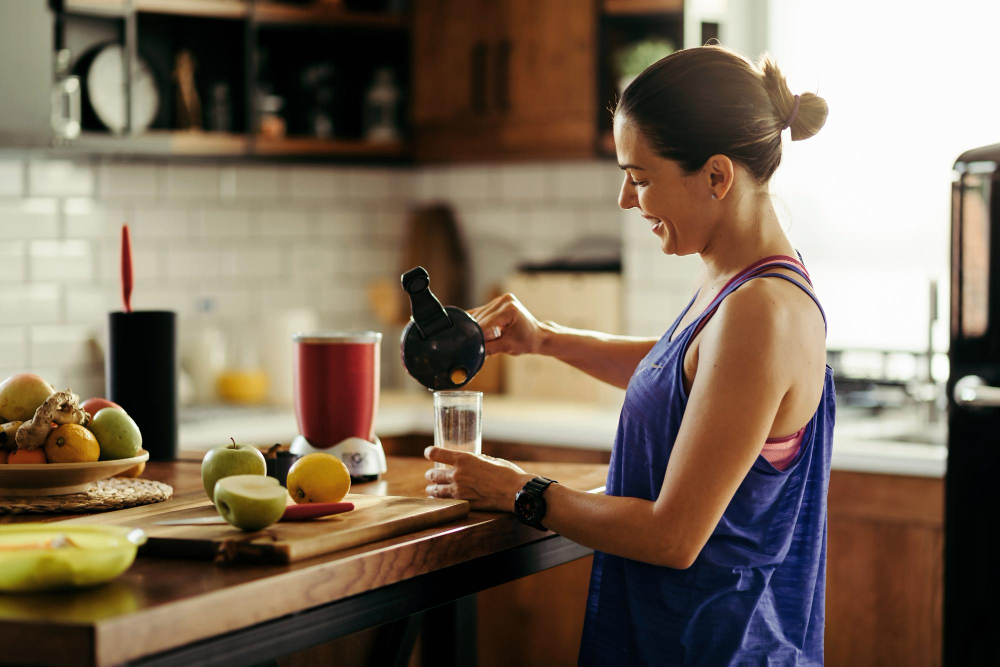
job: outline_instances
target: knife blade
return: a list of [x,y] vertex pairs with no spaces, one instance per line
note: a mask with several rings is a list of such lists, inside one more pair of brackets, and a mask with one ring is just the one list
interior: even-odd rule
[[[297,521],[323,517],[354,510],[354,504],[349,502],[341,502],[339,503],[311,503],[288,506],[280,521]],[[195,517],[154,522],[154,525],[223,525],[227,523],[222,516],[211,516],[209,517]]]

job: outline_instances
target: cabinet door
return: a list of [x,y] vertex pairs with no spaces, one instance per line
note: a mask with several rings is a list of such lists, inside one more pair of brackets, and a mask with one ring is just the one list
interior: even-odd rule
[[413,121],[417,127],[467,121],[487,108],[486,74],[487,50],[484,25],[491,3],[487,0],[421,0],[414,5],[413,30],[413,76],[414,84]]
[[501,132],[504,147],[508,153],[565,156],[593,154],[596,130],[597,10],[595,3],[589,0],[503,0],[500,4],[504,12],[503,20],[507,27],[505,38],[497,45],[497,78],[500,82],[496,105],[504,112]]
[[48,4],[37,0],[25,2],[8,0],[2,3],[0,26],[0,146],[34,146],[47,144],[51,138],[50,115],[50,99],[52,82],[53,16]]

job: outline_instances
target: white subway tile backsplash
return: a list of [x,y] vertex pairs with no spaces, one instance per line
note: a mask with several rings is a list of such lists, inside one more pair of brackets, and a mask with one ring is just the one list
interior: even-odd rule
[[435,202],[450,199],[450,178],[451,170],[446,167],[428,167],[419,170],[413,177],[414,197],[419,202]]
[[380,275],[394,275],[398,270],[398,260],[397,253],[378,248],[380,249],[359,249],[351,252],[349,263],[351,271],[356,277],[367,278]]
[[275,199],[287,196],[290,191],[290,186],[287,167],[234,166],[223,168],[220,172],[220,180],[221,196],[225,199]]
[[309,210],[296,210],[285,207],[265,209],[260,212],[261,234],[266,237],[310,237],[315,235],[317,219],[317,215]]
[[554,180],[552,173],[554,166],[522,165],[510,165],[499,168],[500,174],[501,196],[508,201],[539,201],[553,198]]
[[[199,299],[210,298],[217,304],[215,315],[237,328],[251,329],[253,320],[287,307],[310,306],[338,328],[375,327],[366,287],[374,278],[398,278],[410,207],[420,203],[443,202],[452,205],[473,259],[473,286],[480,292],[500,282],[522,261],[543,261],[582,236],[621,235],[625,244],[625,289],[648,295],[656,289],[678,292],[675,273],[652,262],[674,261],[662,256],[643,219],[618,212],[616,201],[620,172],[608,161],[507,165],[461,165],[403,168],[268,164],[198,165],[171,162],[131,163],[114,160],[96,162],[0,160],[0,238],[9,239],[0,253],[0,310],[17,314],[0,329],[0,352],[28,358],[0,364],[24,370],[30,364],[83,387],[100,385],[100,371],[84,357],[80,331],[103,332],[108,311],[120,309],[120,225],[131,224],[136,288],[132,299],[134,308],[176,310],[184,327],[192,327]],[[628,326],[652,329],[662,326],[663,316],[630,312]],[[64,361],[40,361],[30,356],[59,343],[62,335]]]
[[81,286],[73,285],[67,286],[65,290],[65,321],[70,324],[89,323],[102,327],[106,327],[107,313],[122,309],[120,285],[116,284],[102,287]]
[[114,163],[105,162],[101,165],[99,171],[99,193],[102,198],[147,197],[154,197],[158,194],[160,173],[164,167],[152,164]]
[[169,198],[177,198],[190,197],[216,199],[220,197],[220,178],[219,169],[215,167],[170,164],[166,168],[165,190],[162,194]]
[[136,310],[170,310],[176,312],[179,317],[188,316],[195,314],[198,300],[205,296],[202,292],[183,287],[169,288],[152,288],[148,288],[134,290],[132,298],[132,307]]
[[452,168],[448,181],[447,195],[449,199],[464,202],[473,201],[477,202],[493,200],[499,198],[501,185],[499,181],[500,170],[496,167],[475,165]]
[[69,198],[63,201],[64,237],[71,239],[83,239],[120,238],[122,224],[130,223],[130,232],[135,233],[135,227],[132,218],[131,207],[118,204],[107,203],[85,198]]
[[297,165],[291,167],[290,180],[290,190],[293,200],[306,199],[346,199],[350,194],[350,170],[345,168],[302,166]]
[[622,232],[621,210],[614,206],[610,207],[602,206],[597,206],[577,212],[585,228],[590,235],[622,237]]
[[366,225],[371,222],[371,214],[355,208],[335,207],[324,209],[319,216],[320,231],[322,235],[331,239],[339,247],[343,247],[344,243],[360,239],[365,236]]
[[286,271],[286,255],[284,251],[271,248],[240,248],[228,248],[221,251],[221,275],[227,277],[254,278],[254,277],[271,278],[283,275]]
[[131,236],[133,243],[149,238],[184,238],[189,234],[192,227],[190,209],[180,206],[155,206],[153,207],[137,207],[133,215],[134,221],[130,226]]
[[348,264],[351,251],[345,248],[319,247],[309,245],[293,247],[290,260],[292,273],[298,278],[319,279],[341,274],[345,274],[349,272]]
[[64,382],[62,386],[70,389],[84,400],[91,397],[102,397],[106,395],[104,380],[103,367],[96,362],[83,366],[66,368],[64,372]]
[[0,364],[6,367],[23,367],[27,366],[27,339],[24,327],[0,327]]
[[86,162],[76,162],[68,160],[30,160],[28,166],[29,189],[32,195],[67,196],[91,196],[94,192],[94,171],[92,165]]
[[27,243],[22,241],[4,241],[0,246],[0,282],[23,282],[26,278],[25,269],[26,265]]
[[56,241],[41,240],[43,241],[32,241],[29,248],[30,266],[30,279],[36,282],[58,281],[63,282],[85,282],[93,279],[95,262],[92,244],[88,241],[78,240]]
[[384,200],[392,196],[394,187],[399,187],[400,183],[398,179],[393,178],[394,171],[388,169],[376,168],[355,168],[348,171],[351,197],[361,200]]
[[47,364],[63,366],[91,364],[101,359],[97,345],[98,335],[94,327],[83,325],[49,325],[49,326],[31,326],[29,333],[29,358],[33,364]]
[[57,199],[32,198],[20,200],[0,201],[0,239],[56,238],[58,234],[58,214]]
[[208,278],[220,275],[220,255],[217,250],[205,248],[168,248],[166,252],[165,273],[164,277],[168,280],[182,278]]
[[219,208],[211,207],[197,210],[191,212],[191,233],[205,237],[235,237],[244,238],[258,233],[259,229],[255,216],[252,216],[249,210],[234,208]]
[[[596,162],[584,162],[562,163],[553,169],[554,195],[560,199],[566,200],[589,201],[605,201],[607,197],[607,183],[615,172],[620,172],[617,166],[612,163]],[[612,204],[612,200],[607,200],[607,204]]]
[[20,160],[12,159],[0,159],[0,196],[21,196],[24,191],[24,185],[23,164]]
[[55,323],[59,321],[61,310],[60,287],[55,284],[22,284],[20,285],[0,285],[0,312],[9,313],[9,323],[23,325]]

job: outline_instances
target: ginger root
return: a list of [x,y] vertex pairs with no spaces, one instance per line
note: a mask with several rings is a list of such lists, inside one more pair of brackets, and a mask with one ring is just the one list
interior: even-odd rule
[[43,446],[52,428],[52,423],[60,424],[75,424],[86,425],[90,418],[90,414],[79,407],[79,397],[68,389],[49,396],[46,400],[36,411],[31,421],[25,422],[18,428],[15,439],[18,447],[26,449],[36,449]]

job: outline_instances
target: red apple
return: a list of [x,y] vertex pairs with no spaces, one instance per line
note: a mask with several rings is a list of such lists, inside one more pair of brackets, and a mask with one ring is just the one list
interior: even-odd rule
[[101,409],[109,407],[118,409],[124,411],[119,405],[107,399],[98,397],[93,397],[86,400],[81,403],[81,408],[87,412],[93,417]]

